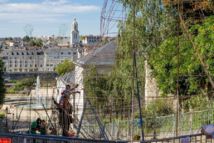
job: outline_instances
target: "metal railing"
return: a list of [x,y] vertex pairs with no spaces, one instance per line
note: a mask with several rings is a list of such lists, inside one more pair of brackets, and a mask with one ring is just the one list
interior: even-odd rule
[[[5,134],[0,134],[0,138],[10,138],[12,141],[12,143],[127,143],[130,141],[116,141],[100,140],[86,139],[71,137],[73,138],[68,137],[58,136],[37,135],[33,134],[26,134],[8,133],[3,133]],[[214,143],[214,140],[202,134],[190,134],[192,135],[176,136],[178,137],[165,138],[159,139],[147,140],[140,143]],[[137,141],[135,142],[139,142],[141,141]]]
[[214,140],[213,139],[201,134],[193,134],[189,135],[179,136],[178,137],[164,138],[160,139],[148,140],[141,143],[214,143]]
[[71,138],[72,137],[56,136],[39,135],[33,134],[27,134],[9,133],[0,133],[0,138],[10,138],[12,141],[12,143],[126,143],[129,141],[115,141],[101,140],[85,139],[73,137]]

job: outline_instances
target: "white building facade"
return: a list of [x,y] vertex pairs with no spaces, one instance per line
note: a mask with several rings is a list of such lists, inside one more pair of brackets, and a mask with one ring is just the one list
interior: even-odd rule
[[12,49],[8,49],[4,51],[3,50],[2,57],[3,61],[5,65],[5,71],[9,73],[18,72],[29,72],[42,71],[44,66],[44,54],[42,50],[38,49],[32,49],[28,50],[24,49],[16,49],[10,48]]
[[86,36],[82,36],[82,43],[83,45],[87,45],[91,46],[95,45],[101,41],[102,39],[102,37],[100,36],[88,35],[84,35]]
[[73,59],[73,50],[72,48],[68,48],[54,47],[55,48],[41,49],[42,48],[35,49],[37,48],[30,49],[22,48],[17,49],[11,48],[4,50],[1,55],[4,63],[5,65],[5,71],[9,73],[18,72],[50,72],[54,71],[54,69],[58,64],[67,59],[72,61]]
[[73,49],[71,48],[63,48],[55,47],[53,48],[44,50],[44,71],[54,71],[54,69],[56,66],[57,65],[65,60],[68,60],[73,61]]

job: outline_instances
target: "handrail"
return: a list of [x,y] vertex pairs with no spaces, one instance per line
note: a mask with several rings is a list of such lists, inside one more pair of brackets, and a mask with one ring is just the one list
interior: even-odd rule
[[28,134],[12,133],[0,133],[0,137],[8,137],[12,139],[16,138],[20,138],[25,139],[23,138],[30,139],[35,139],[49,141],[63,141],[74,142],[76,141],[94,143],[92,142],[103,143],[128,143],[128,141],[115,141],[101,140],[97,140],[87,139],[72,137],[59,136],[49,135],[42,135],[32,134]]
[[157,142],[172,141],[180,139],[179,140],[181,139],[195,137],[199,136],[203,136],[203,134],[202,133],[199,133],[195,134],[185,135],[174,137],[165,138],[157,139],[147,140],[141,143],[148,143]]

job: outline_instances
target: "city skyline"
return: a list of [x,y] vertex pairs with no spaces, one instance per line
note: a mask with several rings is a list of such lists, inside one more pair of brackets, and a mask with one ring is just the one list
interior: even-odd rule
[[26,25],[31,25],[33,28],[32,36],[49,36],[53,35],[60,36],[69,36],[70,31],[72,22],[75,17],[78,22],[79,26],[79,30],[81,35],[89,35],[91,34],[96,35],[100,35],[100,15],[102,7],[103,0],[89,0],[91,1],[85,0],[0,0],[0,7],[1,5],[0,14],[0,37],[22,37],[28,34],[25,29]]

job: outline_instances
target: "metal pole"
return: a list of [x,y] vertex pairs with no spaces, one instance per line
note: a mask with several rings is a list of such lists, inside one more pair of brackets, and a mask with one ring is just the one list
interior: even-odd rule
[[136,33],[135,29],[136,25],[136,4],[134,0],[133,3],[133,29],[134,27],[132,44],[133,52],[133,77],[134,87],[133,91],[134,89],[134,94],[137,98],[138,102],[139,113],[140,117],[139,118],[140,122],[141,136],[141,140],[143,143],[144,139],[143,123],[142,115],[142,111],[141,102],[139,85],[138,76],[137,64],[136,53],[136,41],[135,43]]
[[[179,28],[180,26],[178,21],[177,24],[178,22],[177,27],[177,35],[178,39],[177,43],[178,41],[177,46],[177,74],[176,89],[176,133],[175,131],[177,137],[179,134],[179,81],[180,65],[180,48],[179,35],[180,31],[179,33],[180,28]],[[182,14],[182,10],[183,0],[179,0],[178,7],[178,13],[181,14]],[[178,19],[179,21],[179,16]]]

